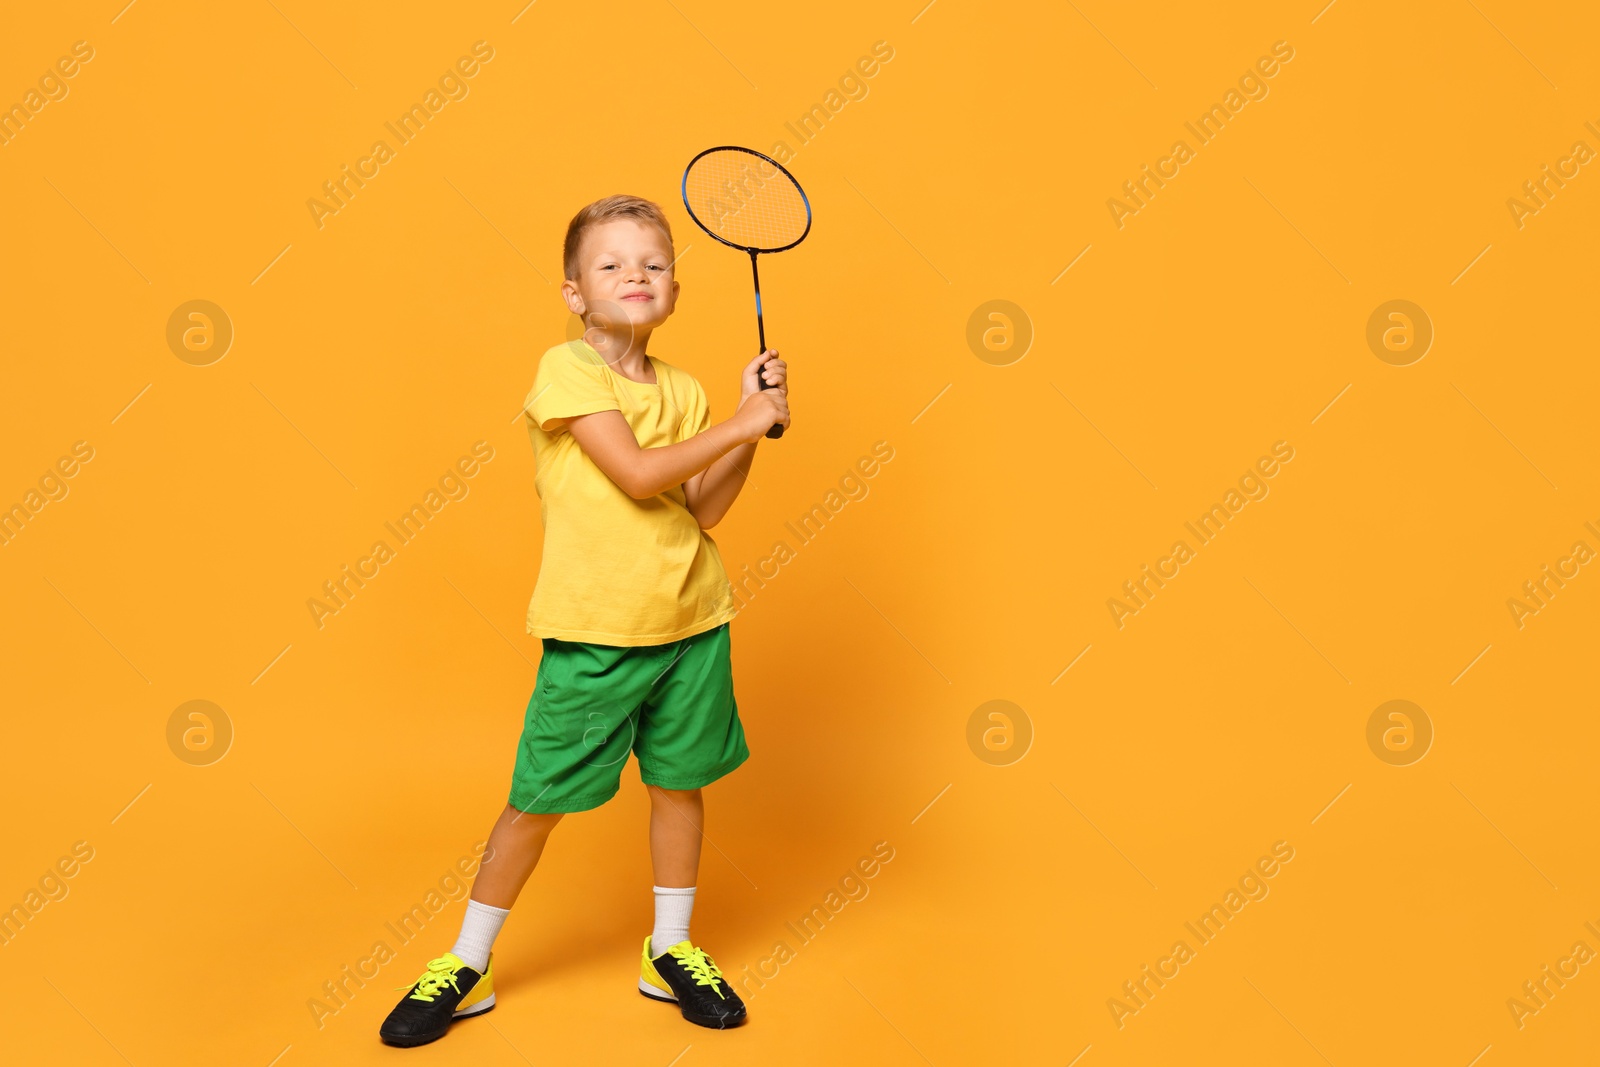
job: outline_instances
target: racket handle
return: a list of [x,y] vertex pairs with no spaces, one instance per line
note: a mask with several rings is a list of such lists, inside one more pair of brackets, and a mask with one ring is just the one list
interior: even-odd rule
[[[782,424],[774,424],[765,435],[767,439],[777,439],[782,437],[784,432],[784,428]],[[760,388],[764,390],[772,387],[758,371],[758,383]],[[763,352],[765,348],[763,344]]]
[[[758,327],[759,352],[764,353],[767,349],[764,332],[764,321],[757,264],[757,252],[752,248],[750,252]],[[785,428],[780,424],[774,424],[765,435],[767,439],[777,439],[782,437]],[[758,370],[758,384],[761,389],[771,388]]]

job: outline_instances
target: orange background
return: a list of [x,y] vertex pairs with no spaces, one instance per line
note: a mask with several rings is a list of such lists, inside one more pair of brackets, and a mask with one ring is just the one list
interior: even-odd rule
[[[107,0],[14,10],[0,39],[0,101],[18,100],[80,39],[95,55],[0,153],[8,225],[0,504],[18,503],[78,440],[95,454],[0,553],[9,800],[0,903],[18,902],[80,840],[94,855],[3,949],[8,1052],[17,1062],[345,1064],[398,1058],[375,1034],[402,987],[456,937],[462,892],[320,1028],[308,1005],[485,836],[503,800],[539,649],[521,630],[541,543],[530,450],[517,416],[539,354],[569,327],[555,291],[564,223],[583,202],[624,189],[660,200],[674,219],[684,300],[651,350],[699,375],[724,418],[754,342],[746,262],[693,229],[676,197],[682,164],[713,143],[768,148],[880,39],[895,55],[792,161],[817,214],[806,243],[763,264],[769,338],[793,364],[795,429],[761,449],[751,486],[715,535],[732,571],[758,560],[880,440],[895,458],[754,598],[734,626],[737,686],[755,758],[713,789],[695,935],[734,977],[749,973],[878,841],[895,858],[755,995],[744,1031],[702,1032],[635,994],[638,945],[651,920],[644,798],[631,767],[617,801],[563,824],[497,945],[500,1008],[410,1062],[1224,1064],[1576,1063],[1600,1036],[1593,962],[1519,1029],[1505,1003],[1600,925],[1593,815],[1593,649],[1600,581],[1587,566],[1519,630],[1505,603],[1600,522],[1592,422],[1597,178],[1588,165],[1519,229],[1505,202],[1600,124],[1593,12],[1575,4],[1119,6],[661,3],[603,9],[560,2],[396,6]],[[495,458],[320,631],[305,605],[481,439]],[[1279,440],[1296,451],[1253,502],[1119,630],[1106,605]],[[495,58],[322,229],[305,206],[480,39]],[[1280,40],[1295,57],[1120,230],[1106,205]],[[1268,886],[1120,1029],[1107,1005],[1280,840],[1295,850]],[[1393,298],[1424,308],[1437,335],[1423,360],[1394,367],[1367,348],[1367,318]],[[236,331],[224,359],[193,367],[167,347],[168,317],[193,298],[217,303]],[[1424,759],[1396,767],[1367,747],[1368,717],[1396,698],[1418,704],[1435,732]],[[222,760],[195,767],[168,747],[168,719],[187,700],[213,701],[236,733]],[[997,367],[967,346],[968,318],[995,298],[1019,305],[1036,334],[1024,358]],[[1014,702],[1012,749],[969,747],[968,720],[988,700]]]

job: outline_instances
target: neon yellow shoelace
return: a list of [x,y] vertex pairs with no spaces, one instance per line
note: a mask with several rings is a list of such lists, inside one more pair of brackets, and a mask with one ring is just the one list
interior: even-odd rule
[[699,947],[692,947],[688,950],[670,949],[669,953],[683,964],[699,985],[708,985],[722,998],[719,979],[724,975],[710,958]]
[[[428,968],[416,983],[416,989],[409,998],[429,1002],[433,1001],[446,985],[460,993],[456,971],[445,957],[441,957],[429,962]],[[395,987],[400,991],[411,987]]]

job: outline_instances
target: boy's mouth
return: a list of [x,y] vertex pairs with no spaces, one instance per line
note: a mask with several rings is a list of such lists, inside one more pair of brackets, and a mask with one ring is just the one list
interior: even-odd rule
[[641,291],[637,291],[623,296],[620,300],[627,301],[652,301],[655,299],[654,295],[648,292]]

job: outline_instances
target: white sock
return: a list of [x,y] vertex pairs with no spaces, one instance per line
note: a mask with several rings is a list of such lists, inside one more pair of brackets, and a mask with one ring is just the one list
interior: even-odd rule
[[689,939],[689,926],[697,887],[666,887],[654,886],[653,890],[655,901],[655,923],[651,941],[651,953],[653,957],[659,956],[678,943]]
[[509,913],[509,909],[503,909],[483,904],[475,900],[469,900],[458,940],[452,952],[469,967],[481,973],[486,969],[493,943]]

